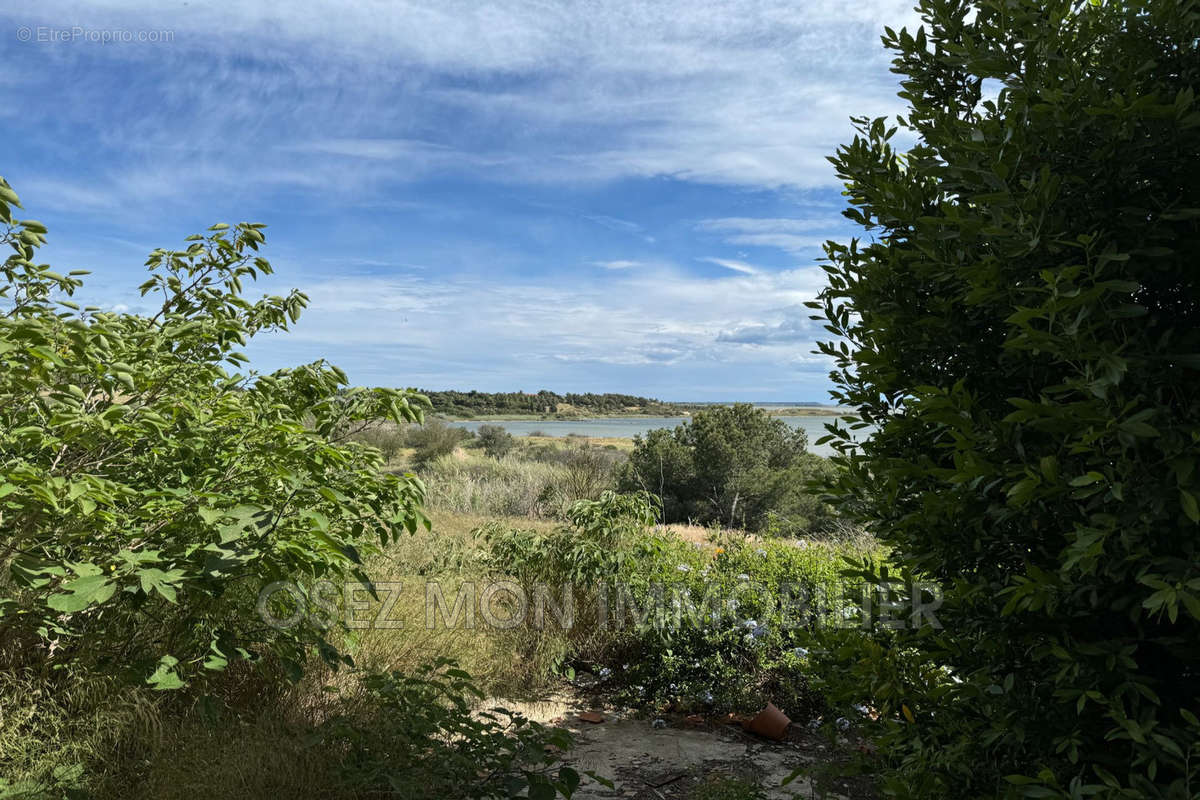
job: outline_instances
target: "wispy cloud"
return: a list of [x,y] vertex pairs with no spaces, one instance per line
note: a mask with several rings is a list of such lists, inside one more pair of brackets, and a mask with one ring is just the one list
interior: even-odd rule
[[[593,4],[522,2],[369,3],[259,2],[218,9],[199,3],[165,6],[139,0],[49,1],[4,14],[5,23],[174,30],[174,41],[151,46],[40,45],[3,42],[10,59],[58,67],[29,72],[21,91],[53,90],[54,108],[28,107],[33,119],[56,119],[60,129],[93,130],[106,146],[113,170],[133,168],[167,178],[202,174],[222,163],[248,185],[261,180],[316,188],[332,170],[341,174],[331,187],[360,189],[443,170],[467,170],[495,180],[575,182],[650,176],[767,187],[833,185],[834,177],[824,158],[848,132],[848,116],[898,110],[895,81],[876,42],[880,27],[912,20],[911,0],[877,0],[849,5],[828,0],[803,5],[777,0],[746,6],[711,1],[650,3],[622,0]],[[331,159],[389,162],[389,174],[351,166],[313,166]],[[110,67],[131,75],[116,85]],[[113,187],[134,194],[137,182]],[[73,80],[58,80],[64,68]]]
[[718,233],[729,243],[759,247],[777,248],[792,254],[809,254],[821,248],[826,240],[834,238],[845,231],[846,226],[839,224],[839,218],[833,214],[826,214],[818,218],[759,218],[733,217],[704,220],[697,226],[700,230]]
[[705,257],[700,260],[720,266],[733,271],[751,275],[760,273],[760,269],[744,262],[731,259],[718,258],[714,257]]
[[295,336],[254,345],[255,362],[266,367],[324,355],[346,366],[357,381],[634,390],[686,396],[688,384],[736,395],[742,387],[807,387],[811,398],[826,384],[807,354],[814,335],[788,312],[819,291],[821,272],[808,268],[825,238],[845,236],[836,179],[826,157],[850,134],[849,116],[898,113],[897,83],[877,39],[882,26],[914,25],[911,0],[726,3],[722,0],[565,0],[397,0],[391,3],[270,0],[222,5],[131,0],[45,0],[0,11],[0,27],[174,30],[173,42],[150,45],[37,44],[0,36],[0,55],[11,68],[0,78],[0,112],[10,124],[8,179],[50,227],[53,259],[97,270],[93,282],[112,303],[138,304],[119,287],[138,284],[143,268],[131,249],[110,239],[168,245],[214,221],[265,220],[283,286],[298,283],[312,295],[314,306]]
[[610,261],[598,261],[590,262],[595,265],[610,270],[621,270],[632,269],[643,265],[641,262],[630,260],[614,260]]
[[[647,271],[622,271],[598,280],[545,284],[515,282],[500,286],[466,279],[432,282],[417,277],[397,278],[322,279],[316,276],[300,285],[314,298],[311,308],[286,340],[294,357],[342,351],[368,355],[387,350],[404,354],[403,373],[371,356],[351,372],[354,380],[387,384],[420,376],[429,385],[463,385],[474,374],[463,364],[481,364],[513,377],[508,386],[540,381],[561,385],[572,376],[581,385],[596,386],[598,374],[589,369],[620,366],[640,384],[670,387],[676,396],[685,396],[698,375],[715,381],[724,369],[744,371],[738,382],[773,374],[811,355],[817,331],[789,321],[820,286],[819,270],[811,268],[772,274],[738,274],[727,277],[697,277],[666,266]],[[781,330],[758,335],[763,320],[774,321]],[[673,377],[656,372],[667,364],[684,368]],[[256,343],[256,355],[274,351],[275,341],[268,348]],[[820,375],[826,365],[809,366]]]

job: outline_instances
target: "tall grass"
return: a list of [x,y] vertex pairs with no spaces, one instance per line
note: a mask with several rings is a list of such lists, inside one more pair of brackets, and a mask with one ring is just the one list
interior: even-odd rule
[[511,456],[498,460],[459,451],[432,461],[419,472],[428,489],[427,502],[431,508],[471,514],[491,514],[520,517],[548,516],[551,511],[548,503],[547,490],[560,472],[553,465],[523,461]]
[[[427,627],[427,584],[435,584],[451,606],[466,583],[475,585],[475,613],[480,616],[480,591],[494,577],[487,562],[484,544],[476,538],[475,531],[495,516],[435,511],[432,532],[421,531],[395,545],[368,566],[372,580],[400,587],[389,617],[401,627],[366,630],[353,637],[351,652],[358,664],[371,668],[411,670],[437,656],[454,657],[484,691],[497,697],[530,698],[547,686],[565,646],[549,637],[530,643],[522,631],[506,631],[485,627],[447,627],[439,615],[433,628]],[[526,518],[521,525],[539,531],[551,531],[554,522]],[[369,619],[380,607],[373,602],[364,613]]]
[[596,498],[613,484],[614,471],[623,456],[615,451],[585,446],[561,448],[548,447],[528,449],[507,455],[500,459],[490,458],[475,450],[459,450],[432,460],[421,468],[419,472],[428,489],[427,503],[434,509],[470,514],[536,518],[560,518],[569,506],[579,500]]

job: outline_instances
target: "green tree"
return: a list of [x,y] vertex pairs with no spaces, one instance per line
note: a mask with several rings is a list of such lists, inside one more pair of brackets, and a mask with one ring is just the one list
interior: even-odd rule
[[[258,251],[264,240],[261,224],[216,225],[178,250],[155,250],[147,261],[151,276],[140,288],[157,309],[146,316],[83,308],[70,299],[81,287],[80,273],[60,274],[33,259],[47,232],[39,222],[12,218],[19,198],[0,178],[0,217],[6,225],[2,239],[13,251],[0,268],[0,606],[0,638],[5,656],[39,662],[42,668],[71,664],[171,689],[235,662],[271,660],[297,674],[312,643],[332,662],[339,658],[324,636],[329,619],[306,613],[317,609],[302,580],[367,578],[359,570],[369,551],[424,522],[420,481],[384,472],[378,450],[347,440],[371,421],[419,422],[426,402],[419,394],[385,389],[348,389],[343,372],[323,362],[263,375],[229,372],[247,360],[237,349],[257,333],[288,330],[308,301],[300,292],[252,301],[242,297],[242,282],[272,271]],[[297,580],[301,620],[288,630],[265,626],[255,607],[260,586],[282,580]]]
[[[713,522],[755,530],[764,527],[771,512],[788,516],[794,512],[793,503],[803,501],[805,480],[821,469],[824,460],[806,452],[807,434],[746,403],[702,410],[674,429],[657,429],[635,439],[635,446],[620,481],[623,491],[642,489],[656,494],[662,500],[666,522],[686,521]],[[819,507],[808,510],[819,515]]]
[[477,440],[488,456],[494,458],[499,459],[510,452],[515,446],[514,437],[501,426],[495,425],[481,425],[476,433]]
[[840,341],[821,345],[835,361],[836,397],[880,428],[861,450],[841,455],[840,504],[890,545],[903,568],[938,580],[947,594],[939,615],[944,630],[906,631],[874,653],[858,676],[880,711],[892,793],[915,797],[1194,797],[1200,788],[1200,510],[1200,371],[1200,105],[1200,7],[1194,2],[1068,2],[923,0],[920,30],[885,33],[910,110],[897,123],[910,147],[898,150],[889,121],[857,119],[857,137],[832,159],[847,187],[848,217],[870,231],[870,240],[827,245],[829,284],[817,306]]
[[417,465],[423,466],[441,457],[451,454],[461,444],[473,435],[470,431],[454,426],[449,426],[440,420],[434,419],[419,426],[411,427],[407,437],[407,444],[415,449],[414,460]]

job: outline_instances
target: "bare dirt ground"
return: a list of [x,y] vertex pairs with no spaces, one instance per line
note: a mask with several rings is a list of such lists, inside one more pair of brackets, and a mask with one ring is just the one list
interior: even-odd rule
[[[783,741],[767,740],[744,731],[739,724],[724,724],[722,720],[672,715],[661,716],[660,722],[624,711],[603,707],[597,698],[572,689],[535,703],[503,703],[536,721],[568,728],[576,737],[576,746],[563,759],[581,773],[589,770],[614,782],[613,789],[587,779],[575,796],[581,800],[611,800],[616,797],[637,800],[687,800],[703,790],[706,784],[735,778],[757,784],[766,800],[803,799],[871,800],[875,795],[869,780],[859,777],[811,777],[803,774],[784,787],[783,781],[799,767],[833,767],[819,772],[837,772],[837,766],[845,761],[849,745],[836,745],[793,724]],[[580,716],[592,711],[604,719],[600,722],[590,722]]]

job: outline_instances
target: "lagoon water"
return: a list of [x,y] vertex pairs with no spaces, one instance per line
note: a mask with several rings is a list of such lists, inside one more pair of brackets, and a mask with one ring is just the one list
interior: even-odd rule
[[[515,436],[526,436],[538,432],[551,436],[567,436],[572,434],[590,437],[630,438],[658,428],[672,428],[684,421],[687,417],[601,417],[575,420],[515,420],[455,421],[447,424],[475,431],[482,425],[489,424],[501,426]],[[808,436],[809,450],[820,455],[830,455],[834,452],[826,445],[814,445],[815,441],[826,434],[824,425],[838,418],[832,416],[779,416],[787,425],[805,430]]]

